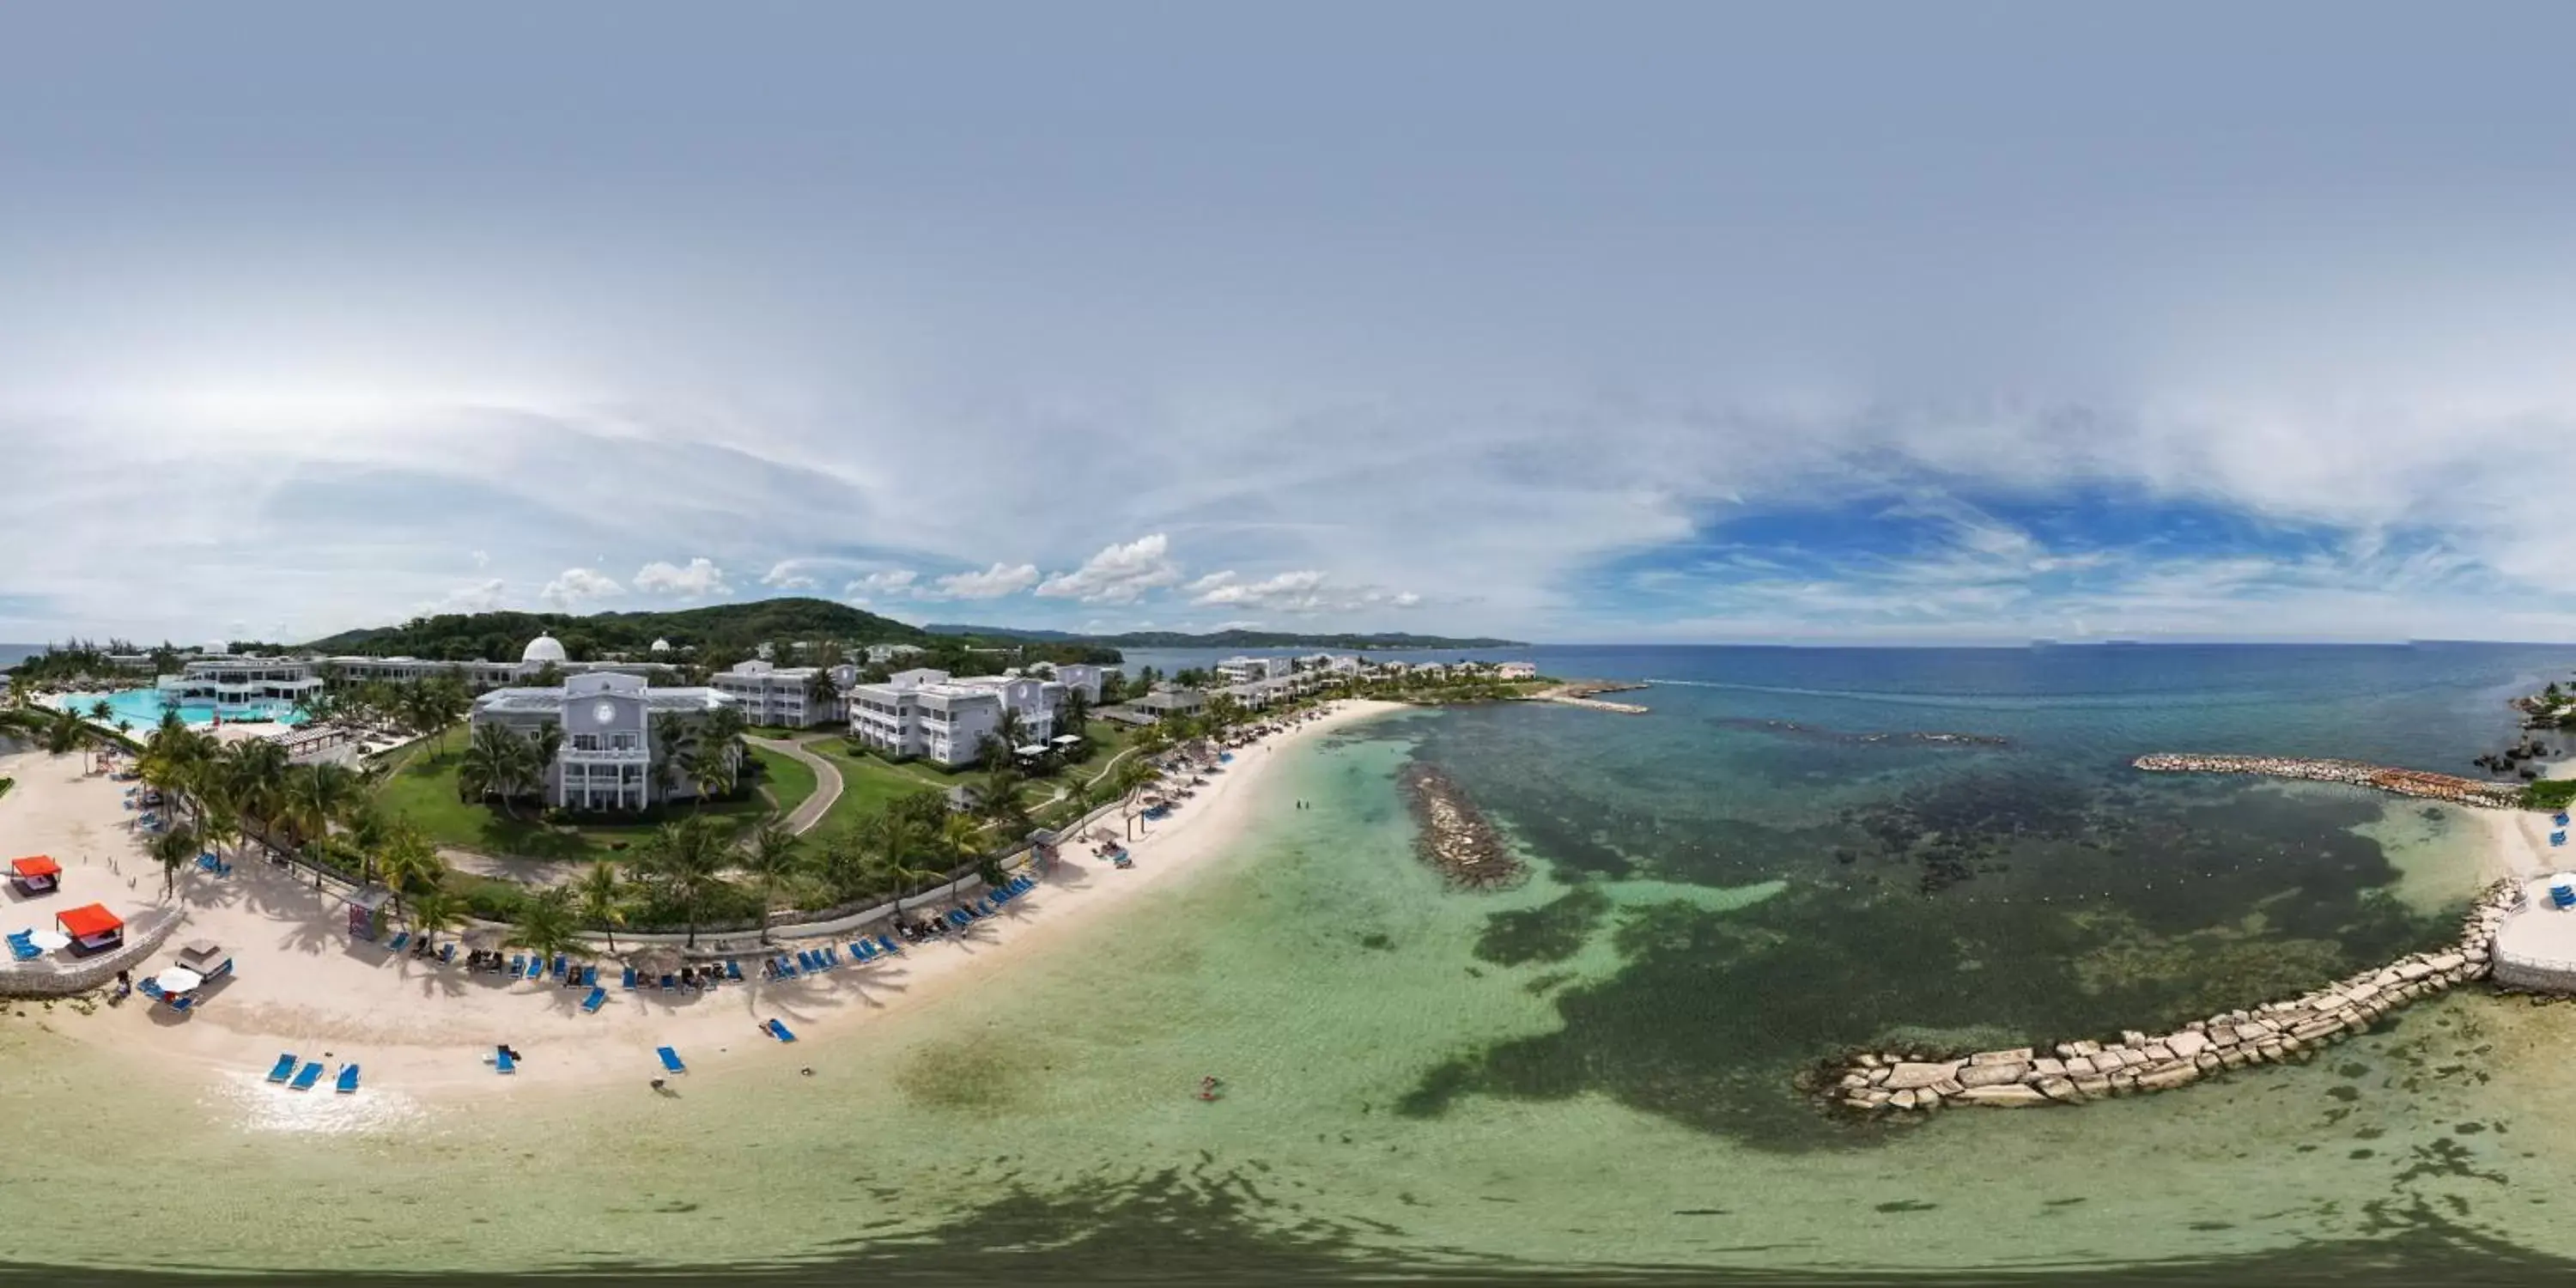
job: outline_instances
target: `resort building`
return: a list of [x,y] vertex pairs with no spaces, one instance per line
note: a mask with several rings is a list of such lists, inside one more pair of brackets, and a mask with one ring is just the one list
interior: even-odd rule
[[927,651],[919,646],[900,644],[873,644],[866,646],[864,655],[868,663],[882,665],[903,657],[918,655]]
[[1038,663],[1031,667],[1031,671],[1052,679],[1069,691],[1080,690],[1088,701],[1097,703],[1101,696],[1105,669],[1095,665]]
[[526,646],[518,662],[432,660],[407,657],[340,656],[320,659],[315,668],[338,682],[381,680],[402,683],[449,676],[477,691],[526,683],[549,664],[562,674],[618,673],[634,675],[650,681],[675,678],[678,668],[662,661],[570,661],[561,643],[549,635],[541,635]]
[[986,738],[1001,735],[1006,710],[1019,718],[1014,753],[1033,754],[1044,751],[1053,736],[1054,711],[1065,688],[1060,682],[1016,675],[953,677],[947,672],[924,668],[897,673],[881,684],[859,684],[848,690],[847,703],[852,740],[889,755],[919,757],[950,768],[971,763],[981,756]]
[[819,681],[827,677],[823,668],[809,667],[780,668],[767,661],[745,661],[711,678],[713,687],[735,699],[749,724],[803,729],[843,721],[850,718],[846,692],[857,684],[858,667],[848,664],[829,669],[830,690],[825,691]]
[[[676,772],[673,762],[695,749],[698,732],[715,712],[733,707],[735,699],[710,687],[651,688],[641,677],[612,672],[568,676],[562,686],[501,688],[479,696],[468,717],[473,731],[494,723],[534,742],[550,727],[561,732],[560,750],[544,768],[538,785],[548,806],[588,811],[639,811],[664,802],[695,798],[698,788]],[[676,746],[655,746],[656,719],[665,715],[679,716],[685,734]]]
[[1237,684],[1286,676],[1295,669],[1292,659],[1281,657],[1258,657],[1241,656],[1220,661],[1213,670],[1230,683]]
[[1531,679],[1536,677],[1537,670],[1533,662],[1505,662],[1497,665],[1495,669],[1499,678],[1507,680]]
[[214,705],[220,714],[229,708],[250,711],[297,703],[323,687],[311,664],[297,659],[253,656],[209,656],[186,662],[180,675],[159,677],[156,686],[163,701],[175,705]]
[[1150,693],[1130,704],[1131,708],[1157,721],[1174,716],[1195,715],[1205,709],[1206,699],[1201,691],[1193,689],[1173,688]]

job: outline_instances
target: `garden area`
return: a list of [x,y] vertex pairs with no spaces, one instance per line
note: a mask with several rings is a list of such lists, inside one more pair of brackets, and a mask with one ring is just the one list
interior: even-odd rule
[[576,821],[547,822],[530,802],[505,807],[496,801],[463,800],[457,783],[464,739],[452,730],[427,744],[387,775],[377,791],[376,806],[386,817],[411,823],[435,844],[497,855],[573,861],[623,853],[643,844],[661,823],[701,814],[740,830],[792,811],[818,788],[813,769],[785,754],[752,746],[739,790],[699,805],[683,802],[629,818],[583,818]]

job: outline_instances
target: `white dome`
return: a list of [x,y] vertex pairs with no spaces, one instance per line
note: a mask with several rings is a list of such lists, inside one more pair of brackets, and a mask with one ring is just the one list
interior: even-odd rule
[[670,652],[672,645],[666,640],[657,638],[650,646],[650,651],[657,654]]
[[560,663],[567,660],[567,654],[561,643],[548,634],[542,634],[527,645],[521,658],[524,663]]

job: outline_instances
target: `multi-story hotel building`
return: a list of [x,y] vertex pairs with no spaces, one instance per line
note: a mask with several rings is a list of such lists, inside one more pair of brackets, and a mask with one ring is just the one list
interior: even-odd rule
[[818,695],[817,677],[824,673],[821,667],[780,668],[767,661],[745,661],[711,678],[713,687],[735,699],[749,724],[801,728],[841,722],[849,718],[847,691],[857,684],[858,667],[846,664],[829,669],[834,691],[828,696]]
[[846,695],[853,741],[895,756],[917,756],[951,768],[970,763],[980,757],[986,737],[999,735],[1004,710],[1018,714],[1020,729],[1015,752],[1042,752],[1053,736],[1054,713],[1065,687],[1060,681],[1015,675],[958,678],[932,668],[895,673],[885,683],[856,685]]
[[[734,705],[733,698],[715,689],[698,687],[649,688],[643,678],[611,671],[569,676],[562,686],[500,688],[476,698],[468,721],[474,729],[494,723],[532,740],[548,725],[562,730],[560,749],[543,771],[539,785],[549,806],[588,811],[638,811],[669,801],[695,798],[697,786],[672,771],[671,761],[691,752],[709,716]],[[654,719],[667,713],[680,716],[686,733],[677,746],[656,747]]]

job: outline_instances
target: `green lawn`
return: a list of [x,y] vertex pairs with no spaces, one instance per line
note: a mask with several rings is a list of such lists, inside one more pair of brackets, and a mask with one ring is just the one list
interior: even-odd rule
[[[570,860],[627,852],[649,838],[661,821],[550,827],[538,822],[529,806],[521,805],[515,817],[495,804],[460,801],[455,778],[462,745],[435,744],[386,778],[375,799],[387,816],[413,822],[435,843],[503,855]],[[768,769],[766,782],[786,810],[810,796],[817,783],[813,772],[794,758],[754,747],[752,755]],[[749,826],[771,815],[768,801],[755,791],[738,800],[710,802],[702,812]],[[697,811],[683,803],[664,816],[672,820]]]
[[791,756],[753,746],[751,755],[765,768],[760,786],[775,799],[777,811],[782,818],[791,814],[812,795],[819,785],[818,776],[812,768]]

